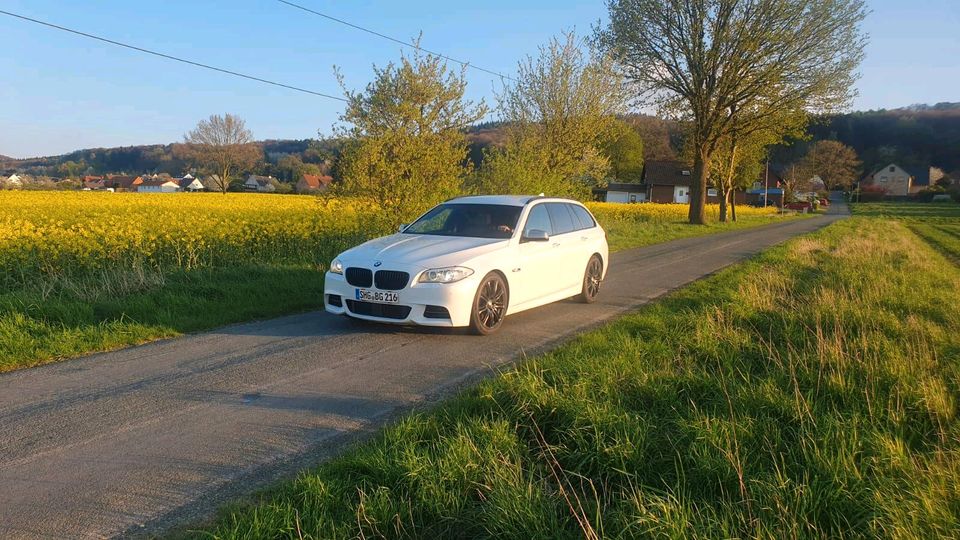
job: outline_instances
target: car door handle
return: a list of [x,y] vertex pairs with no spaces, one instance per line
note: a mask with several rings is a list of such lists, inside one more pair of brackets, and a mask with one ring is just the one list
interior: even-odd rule
[[580,240],[585,241],[589,240],[589,237],[587,236],[581,236]]
[[556,242],[552,243],[553,248],[554,247],[557,247],[561,245],[560,242]]

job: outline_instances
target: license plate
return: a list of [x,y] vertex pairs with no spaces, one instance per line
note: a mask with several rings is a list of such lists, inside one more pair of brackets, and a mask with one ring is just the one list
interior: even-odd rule
[[355,291],[355,299],[359,301],[392,304],[399,302],[399,296],[397,292],[378,291],[374,290],[357,288]]

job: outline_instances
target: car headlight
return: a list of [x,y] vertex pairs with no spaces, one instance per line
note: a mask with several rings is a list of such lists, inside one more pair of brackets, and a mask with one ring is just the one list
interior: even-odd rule
[[455,267],[449,267],[429,269],[423,272],[419,278],[419,282],[424,283],[451,283],[459,281],[468,277],[474,273],[472,269],[457,266]]
[[337,274],[343,274],[343,266],[342,262],[338,259],[334,259],[330,265],[330,272]]

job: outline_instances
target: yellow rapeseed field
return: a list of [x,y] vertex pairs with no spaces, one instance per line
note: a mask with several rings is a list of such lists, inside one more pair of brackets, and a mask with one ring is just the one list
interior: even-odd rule
[[[688,205],[680,204],[662,204],[654,203],[632,204],[608,203],[587,203],[588,207],[601,222],[618,221],[660,223],[679,222],[687,220]],[[747,206],[737,206],[738,216],[749,218],[778,215],[778,211],[775,207],[759,208]],[[713,221],[719,219],[719,205],[707,205],[707,219]]]
[[[149,268],[162,271],[254,263],[326,263],[337,252],[368,237],[382,233],[387,226],[377,226],[376,209],[370,205],[346,200],[327,200],[314,197],[249,194],[143,194],[131,193],[0,191],[0,282],[9,287],[27,284],[38,277],[56,275],[81,275],[92,271]],[[686,219],[687,206],[666,204],[629,205],[592,202],[589,206],[602,223],[612,224],[681,222]],[[740,208],[741,215],[770,214],[772,209]],[[709,211],[716,216],[716,206]]]
[[27,282],[38,275],[82,274],[94,270],[132,268],[145,265],[160,270],[189,269],[247,263],[322,262],[332,256],[332,250],[340,249],[369,235],[364,222],[373,209],[341,201],[323,201],[315,197],[241,194],[147,194],[91,192],[32,192],[0,191],[0,266],[8,286]]

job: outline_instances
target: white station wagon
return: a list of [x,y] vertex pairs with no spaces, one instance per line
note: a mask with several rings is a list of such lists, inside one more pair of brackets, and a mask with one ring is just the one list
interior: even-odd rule
[[325,307],[328,312],[379,322],[448,327],[470,327],[477,334],[490,334],[498,329],[507,315],[574,296],[587,303],[595,301],[608,266],[608,249],[605,233],[585,206],[576,201],[538,196],[474,196],[454,199],[432,208],[413,223],[400,228],[400,233],[375,239],[343,252],[332,262],[325,278]]

